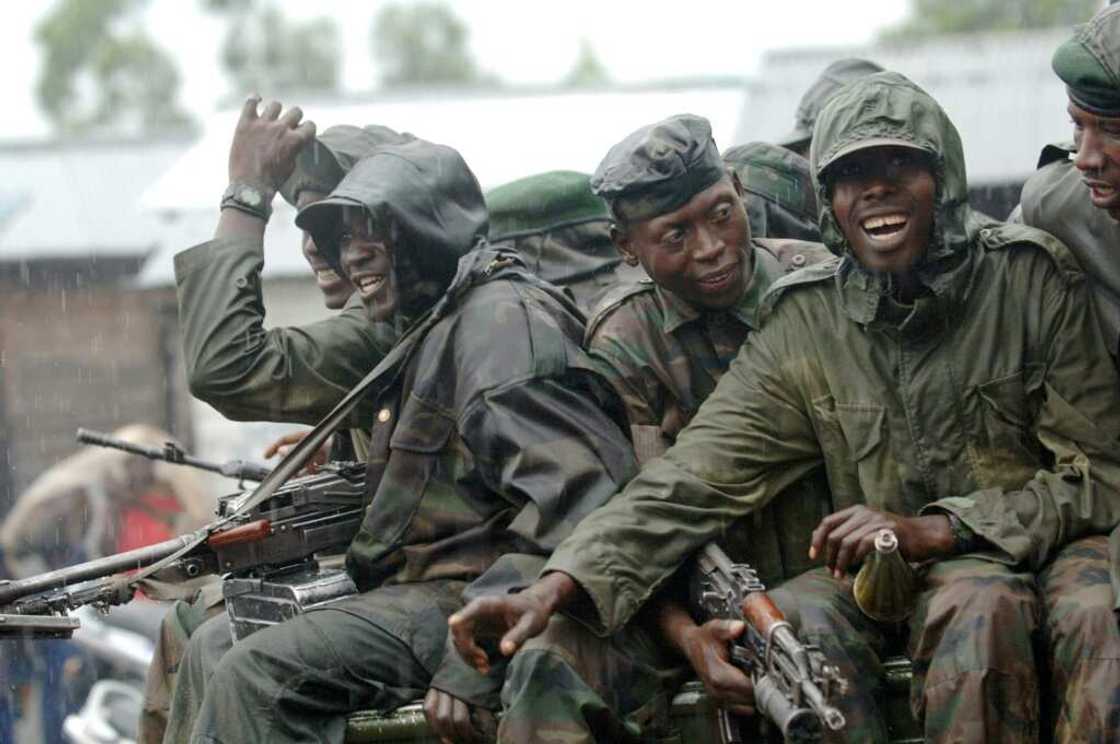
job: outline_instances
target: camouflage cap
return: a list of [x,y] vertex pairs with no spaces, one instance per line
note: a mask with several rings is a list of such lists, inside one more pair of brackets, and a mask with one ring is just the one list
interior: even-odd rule
[[794,129],[775,143],[790,148],[806,144],[811,140],[814,125],[819,112],[835,92],[851,81],[885,70],[881,66],[871,61],[858,58],[844,58],[829,64],[803,95],[796,111]]
[[490,240],[498,240],[519,234],[598,220],[610,220],[610,215],[604,201],[593,194],[590,185],[590,178],[587,174],[573,171],[551,171],[520,179],[495,188],[486,194],[486,201],[490,214]]
[[1052,66],[1055,73],[1066,84],[1068,97],[1078,107],[1092,114],[1108,117],[1120,117],[1120,6],[1112,5],[1101,10],[1087,23],[1077,28],[1072,38],[1060,45],[1053,55]]
[[398,144],[413,139],[412,135],[399,133],[388,127],[377,125],[361,127],[349,125],[339,125],[328,128],[303,148],[297,155],[293,172],[280,188],[280,195],[290,204],[295,206],[301,191],[309,189],[328,195],[352,168],[356,162],[370,154],[377,147],[387,144]]
[[731,148],[724,153],[723,160],[738,176],[746,192],[760,197],[799,217],[815,222],[817,215],[817,204],[808,160],[787,149],[766,142],[753,142]]
[[714,184],[727,173],[712,136],[710,124],[705,118],[689,114],[680,114],[637,130],[611,148],[591,179],[591,190],[606,201],[615,219],[622,222],[643,221],[674,210],[685,204],[696,194]]

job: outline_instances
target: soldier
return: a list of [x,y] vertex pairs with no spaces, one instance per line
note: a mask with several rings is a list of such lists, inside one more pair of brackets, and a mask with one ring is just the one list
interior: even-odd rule
[[[1108,6],[1056,50],[1051,63],[1056,74],[1067,85],[1068,111],[1074,127],[1074,146],[1052,145],[1043,150],[1039,169],[1022,188],[1021,221],[1055,235],[1067,245],[1084,270],[1109,352],[1116,358],[1120,341],[1120,260],[1115,253],[1120,241],[1120,55],[1120,7]],[[1058,737],[1064,740],[1102,729],[1102,717],[1117,708],[1112,698],[1120,675],[1120,652],[1097,651],[1097,668],[1077,664],[1088,647],[1120,649],[1114,609],[1120,606],[1120,570],[1120,531],[1115,531],[1109,541],[1099,535],[1072,543],[1039,578],[1046,611],[1044,637],[1052,659],[1051,682],[1061,707],[1056,713]],[[1079,590],[1070,593],[1063,584],[1075,581]],[[1112,574],[1102,569],[1111,556]]]
[[[300,248],[314,274],[326,308],[341,311],[337,319],[296,328],[263,329],[264,311],[262,296],[263,237],[269,209],[254,216],[240,213],[222,218],[214,239],[175,256],[187,371],[192,389],[228,416],[251,417],[264,404],[276,420],[312,420],[318,415],[320,374],[335,374],[334,367],[306,363],[301,355],[338,344],[349,344],[353,363],[344,370],[355,375],[371,368],[391,346],[394,330],[383,325],[371,330],[359,301],[347,306],[354,287],[325,262],[310,236],[304,233]],[[411,139],[386,127],[372,125],[362,128],[346,125],[332,127],[300,148],[276,153],[267,117],[255,123],[240,121],[231,149],[231,183],[254,184],[269,205],[276,190],[292,207],[302,207],[325,198],[355,163],[379,145]],[[176,603],[164,619],[147,677],[140,731],[141,744],[163,741],[176,676],[186,641],[205,619],[223,611],[220,581],[214,581]],[[365,459],[368,434],[357,427],[335,437],[336,459]],[[211,658],[219,658],[233,643],[229,631],[209,635]],[[302,433],[273,442],[265,457],[303,437]],[[342,392],[354,384],[348,375],[340,375],[332,384]]]
[[857,58],[844,58],[829,64],[803,95],[796,110],[794,129],[775,143],[803,157],[808,157],[815,122],[819,114],[830,98],[839,90],[850,82],[884,70],[881,66],[871,61]]
[[[900,74],[882,73],[852,83],[826,104],[816,124],[812,156],[824,241],[840,258],[778,280],[767,297],[769,313],[676,443],[556,550],[536,584],[514,596],[477,600],[452,619],[453,636],[462,656],[485,669],[488,655],[475,643],[475,632],[502,634],[499,650],[510,656],[563,608],[603,632],[614,632],[631,620],[655,588],[667,581],[691,552],[764,506],[812,468],[824,465],[836,508],[812,532],[810,553],[827,564],[787,582],[784,602],[806,640],[820,644],[848,675],[869,721],[861,740],[887,740],[874,699],[881,653],[893,628],[862,617],[853,602],[848,571],[871,550],[879,529],[894,528],[906,559],[927,564],[908,628],[908,648],[915,664],[910,703],[929,741],[1036,741],[1039,737],[1037,672],[1031,637],[1039,624],[1035,577],[1072,538],[1109,531],[1120,521],[1120,414],[1117,373],[1106,353],[1082,275],[1058,240],[1022,225],[973,229],[968,219],[963,155],[956,130],[936,102]],[[1085,650],[1074,665],[1092,667],[1100,664]],[[1083,730],[1089,740],[1106,740],[1109,730]],[[1077,581],[1067,581],[1061,591],[1077,592]]]
[[[203,692],[191,734],[193,741],[342,741],[346,713],[359,708],[391,709],[427,692],[426,713],[440,737],[470,740],[474,735],[468,706],[496,707],[500,676],[484,677],[463,665],[455,654],[445,654],[446,617],[463,605],[462,592],[506,592],[527,584],[547,554],[584,514],[604,502],[635,471],[631,450],[617,425],[602,412],[602,390],[580,345],[583,317],[566,295],[526,270],[515,253],[486,246],[487,212],[476,181],[462,159],[452,149],[418,140],[384,147],[357,165],[326,200],[302,209],[297,223],[309,232],[329,262],[352,280],[372,322],[388,322],[408,329],[374,373],[369,399],[375,412],[367,478],[371,504],[348,553],[347,567],[362,593],[258,632],[233,647],[217,664],[210,678],[180,677],[171,713]],[[272,119],[287,130],[278,139],[301,137],[298,113]],[[196,642],[192,638],[183,665],[189,667]],[[243,115],[254,118],[255,101]]]
[[[622,399],[639,461],[653,459],[672,443],[714,387],[750,331],[757,327],[759,302],[770,283],[787,272],[831,257],[823,246],[797,241],[752,239],[740,176],[722,161],[705,118],[681,115],[641,128],[610,149],[591,182],[609,206],[612,218],[611,238],[628,265],[642,268],[649,277],[611,291],[589,324],[585,344],[598,369]],[[618,741],[657,725],[665,704],[664,683],[679,678],[679,661],[655,651],[657,634],[638,627],[609,642],[595,639],[569,620],[554,618],[546,632],[515,657],[507,679],[499,740],[505,742],[606,739]],[[815,520],[828,513],[827,486],[821,477],[798,487],[819,490],[780,509],[767,509],[744,540],[767,580],[777,580],[808,568],[806,539],[798,547],[777,543],[777,523]],[[751,169],[747,163],[791,164],[798,156],[770,145],[736,160],[769,193],[787,197],[798,188],[774,188],[774,168]],[[668,641],[686,659],[709,648],[687,647],[679,640],[693,624],[682,604],[666,598],[655,613]],[[732,704],[750,704],[749,688],[738,697],[719,688],[719,672],[702,676],[713,696]],[[780,202],[767,200],[767,206],[782,215]],[[569,645],[579,649],[578,655],[564,652]]]

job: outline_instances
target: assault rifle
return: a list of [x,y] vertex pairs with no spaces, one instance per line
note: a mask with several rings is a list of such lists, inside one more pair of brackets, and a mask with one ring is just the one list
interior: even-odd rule
[[[265,584],[296,583],[299,607],[277,597],[266,598],[265,619],[250,618],[239,627],[236,616],[233,621],[240,638],[263,624],[270,624],[319,601],[354,592],[353,584],[343,571],[320,572],[314,556],[344,550],[358,530],[363,515],[365,465],[355,463],[332,463],[326,472],[294,479],[261,500],[254,498],[258,490],[239,492],[219,499],[216,520],[194,532],[155,544],[19,580],[0,581],[0,638],[21,635],[38,638],[69,637],[80,623],[67,612],[87,604],[106,611],[110,606],[127,603],[145,578],[176,582],[210,574],[226,574],[225,594],[251,595]],[[132,444],[100,435],[91,438],[88,432],[83,440],[134,451]],[[184,456],[178,462],[199,467],[198,460]],[[257,479],[241,471],[228,474],[237,478]],[[259,609],[260,595],[245,598]],[[156,459],[167,459],[157,451]]]
[[[755,570],[744,564],[736,564],[713,542],[698,553],[692,585],[694,600],[705,620],[716,618],[742,620],[746,625],[743,635],[732,644],[731,660],[752,678],[757,709],[778,728],[786,742],[818,742],[825,729],[840,730],[846,725],[845,716],[833,705],[834,697],[846,693],[847,682],[815,646],[801,644],[781,612],[768,596]],[[743,742],[736,723],[724,709],[719,715],[723,741]]]

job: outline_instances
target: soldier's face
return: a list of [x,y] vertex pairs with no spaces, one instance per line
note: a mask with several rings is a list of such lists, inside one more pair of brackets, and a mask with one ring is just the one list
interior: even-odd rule
[[[303,254],[315,275],[317,286],[323,295],[325,304],[328,309],[341,309],[354,291],[353,285],[345,278],[332,269],[320,253],[311,236],[307,231],[303,231],[302,243],[301,245]],[[297,209],[322,200],[326,197],[325,193],[309,190],[302,190],[298,196],[296,205]]]
[[926,160],[916,151],[902,147],[876,147],[860,150],[843,158],[829,168],[827,175],[831,188],[831,204],[838,223],[860,264],[871,271],[904,276],[925,253],[933,227],[936,184]]
[[357,291],[370,319],[374,321],[384,321],[392,317],[399,304],[399,292],[394,267],[392,250],[387,238],[376,226],[364,209],[343,207],[342,229],[337,238],[340,250],[340,262],[345,273]]
[[722,309],[739,302],[748,282],[749,264],[746,259],[750,233],[738,179],[727,177],[693,197],[679,209],[629,226],[624,232],[616,230],[611,234],[617,247],[628,260],[639,262],[653,281],[696,306],[709,309]]
[[1090,199],[1095,207],[1106,210],[1114,219],[1120,220],[1120,118],[1100,117],[1085,111],[1071,102],[1067,108],[1074,127],[1074,140],[1077,151],[1074,164],[1083,173],[1083,180],[1090,192]]

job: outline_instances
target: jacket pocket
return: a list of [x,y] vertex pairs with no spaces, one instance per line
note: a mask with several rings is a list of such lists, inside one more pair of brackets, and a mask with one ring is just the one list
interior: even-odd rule
[[976,422],[969,449],[980,487],[1019,488],[1044,465],[1043,449],[1032,431],[1034,417],[1031,392],[1028,388],[1023,370],[976,385],[974,389],[974,406]]
[[[422,400],[410,395],[401,407],[401,414],[389,441],[389,454],[373,498],[364,517],[361,530],[351,552],[353,559],[371,564],[381,561],[404,545],[407,535],[412,542],[410,533],[426,494],[439,483],[453,489],[453,482],[442,476],[451,438],[455,431],[455,422]],[[394,566],[404,558],[389,558]]]
[[898,487],[898,483],[892,483],[891,469],[886,466],[885,448],[885,410],[883,406],[868,402],[838,402],[829,394],[813,401],[813,405],[818,434],[826,464],[829,485],[832,491],[834,509],[838,510],[857,503],[877,504],[876,495],[885,489]]

